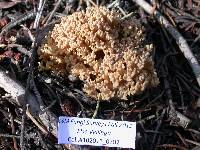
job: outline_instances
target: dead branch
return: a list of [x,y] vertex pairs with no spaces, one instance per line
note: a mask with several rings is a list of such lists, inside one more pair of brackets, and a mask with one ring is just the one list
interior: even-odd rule
[[[40,126],[38,128],[45,134],[49,133],[49,132],[55,136],[56,138],[57,136],[57,127],[58,119],[51,111],[47,110],[46,109],[44,113],[40,108],[40,105],[38,104],[35,96],[29,92],[27,95],[27,104],[29,104],[30,107],[26,113],[29,118],[35,123],[35,119],[33,118],[32,114],[37,118],[38,116],[41,121],[41,122],[45,127],[45,129]],[[10,75],[6,74],[6,71],[1,68],[0,69],[0,87],[2,88],[11,95],[14,99],[16,104],[20,106],[23,106],[25,104],[25,97],[24,99],[26,89],[23,86],[23,85],[18,82],[10,77],[8,76]],[[65,147],[70,148],[74,149],[72,150],[77,150],[77,148],[72,145],[65,145]],[[46,132],[43,131],[46,129]],[[34,125],[38,126],[37,124]]]
[[[12,97],[16,100],[16,104],[23,106],[25,105],[24,101],[25,91],[25,87],[24,89],[23,85],[11,78],[10,78],[8,74],[6,74],[6,71],[1,68],[0,69],[0,87],[4,89],[6,92],[10,93]],[[28,95],[28,104],[31,105],[31,112],[34,114],[38,114],[39,111],[40,113],[39,105],[32,94],[30,92]]]
[[47,0],[40,0],[38,5],[38,9],[35,20],[34,25],[35,30],[37,27],[38,27],[40,18],[41,18],[42,13],[44,6],[44,5],[46,1]]
[[160,24],[164,26],[166,29],[173,37],[176,41],[180,49],[184,55],[185,57],[188,61],[195,75],[199,86],[200,86],[200,66],[197,60],[193,54],[187,42],[184,38],[173,26],[162,14],[153,7],[150,4],[143,0],[132,0],[136,3],[141,7],[149,14],[154,15]]
[[58,0],[55,5],[54,8],[50,14],[44,26],[48,25],[51,20],[53,17],[56,11],[60,5],[61,1],[62,0]]
[[36,13],[32,11],[30,12],[29,12],[25,14],[20,16],[16,19],[7,24],[6,26],[1,29],[0,36],[4,35],[3,34],[11,29],[17,25],[21,24],[20,23],[25,21],[35,16],[36,14]]
[[[24,99],[25,93],[25,87],[15,80],[8,76],[8,74],[6,74],[4,70],[0,69],[0,87],[4,89],[6,92],[10,93],[13,98],[15,99],[15,103],[19,105],[19,106],[23,106],[25,103],[25,97]],[[36,117],[43,111],[40,110],[40,106],[37,102],[36,97],[34,96],[30,93],[28,93],[27,96],[27,103],[29,104],[30,108],[30,112],[27,112],[27,115],[30,116],[30,114],[34,114],[35,118]],[[52,116],[50,112],[49,111],[48,116],[46,116],[44,115],[48,113],[43,113],[41,119],[41,120],[46,127],[47,124],[47,127],[49,123],[45,122],[43,118],[51,118],[51,120],[56,121],[56,117],[55,116],[51,117]],[[57,127],[56,125],[53,126],[52,124],[53,128],[52,132],[56,137]],[[53,123],[55,124],[58,122]],[[52,119],[53,118],[55,119]]]

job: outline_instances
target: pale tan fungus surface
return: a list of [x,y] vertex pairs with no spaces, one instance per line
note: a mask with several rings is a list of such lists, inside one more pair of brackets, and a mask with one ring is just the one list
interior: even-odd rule
[[114,11],[110,11],[104,7],[93,8],[95,7],[86,9],[86,12],[77,12],[67,17],[63,17],[60,24],[56,24],[53,30],[47,38],[47,42],[40,48],[39,53],[41,61],[40,66],[41,69],[47,69],[59,74],[65,74],[69,73],[75,75],[85,82],[84,86],[84,90],[88,95],[97,99],[98,100],[108,100],[113,97],[126,100],[128,95],[138,94],[145,90],[146,87],[151,87],[156,86],[159,82],[154,67],[154,63],[151,56],[151,53],[153,49],[153,45],[145,45],[144,40],[145,36],[144,29],[134,23],[134,19],[130,19],[121,21],[119,13]]

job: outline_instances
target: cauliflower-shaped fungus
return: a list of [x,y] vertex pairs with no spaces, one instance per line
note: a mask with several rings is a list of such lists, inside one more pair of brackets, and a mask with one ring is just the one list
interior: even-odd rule
[[159,82],[154,67],[154,63],[152,59],[151,54],[153,48],[152,44],[145,44],[145,35],[144,30],[141,26],[136,24],[133,18],[122,20],[120,18],[120,14],[115,11],[111,11],[104,7],[94,7],[90,8],[87,8],[86,12],[77,12],[62,18],[60,24],[56,24],[52,32],[48,35],[46,43],[39,49],[39,53],[41,61],[40,66],[41,68],[51,70],[56,73],[61,74],[72,74],[80,78],[79,79],[84,81],[84,90],[88,95],[97,99],[98,100],[107,100],[114,97],[126,100],[128,95],[132,95],[140,93],[145,90],[146,87],[156,86]]

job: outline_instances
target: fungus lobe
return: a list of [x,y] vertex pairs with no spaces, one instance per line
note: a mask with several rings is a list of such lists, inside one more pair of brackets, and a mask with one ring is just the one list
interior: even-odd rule
[[41,47],[38,52],[41,60],[40,68],[51,70],[56,73],[64,75],[65,74],[72,74],[78,77],[85,82],[83,90],[90,96],[95,98],[98,100],[108,100],[114,97],[126,100],[128,95],[138,94],[145,90],[145,88],[155,86],[159,83],[154,67],[154,63],[151,56],[153,48],[153,44],[145,44],[145,31],[141,25],[136,24],[134,18],[130,18],[122,21],[119,13],[115,11],[111,11],[104,7],[94,7],[86,9],[86,12],[76,12],[69,16],[63,17],[60,24],[56,24],[52,32],[48,34],[47,41]]

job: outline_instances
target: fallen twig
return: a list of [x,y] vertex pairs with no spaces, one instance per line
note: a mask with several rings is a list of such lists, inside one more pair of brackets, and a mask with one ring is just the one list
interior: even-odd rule
[[14,138],[20,138],[20,136],[16,135],[4,134],[0,134],[0,138],[1,137]]
[[48,25],[55,13],[59,6],[61,2],[61,0],[58,0],[54,8],[50,14],[45,24],[45,26]]
[[[29,108],[26,113],[28,117],[32,120],[34,115],[34,117],[38,117],[39,115],[39,120],[41,120],[41,123],[48,129],[50,125],[51,131],[51,132],[56,138],[57,136],[57,125],[58,119],[53,113],[48,110],[45,111],[45,113],[42,113],[42,110],[40,109],[40,105],[38,104],[35,96],[34,96],[30,93],[28,93],[27,96],[27,105],[28,103],[30,107],[30,111]],[[24,99],[26,89],[18,82],[14,80],[6,74],[6,72],[0,68],[0,87],[4,89],[7,92],[11,94],[11,95],[14,99],[16,104],[20,105],[18,106],[23,106],[25,103],[25,97]],[[65,145],[65,147],[73,147],[74,150],[76,150],[76,148],[71,145]],[[44,129],[40,127],[39,129]],[[3,136],[2,133],[0,136]],[[15,137],[18,138],[19,138],[19,136]],[[44,134],[47,133],[46,131]],[[32,114],[34,114],[33,115],[29,115]],[[33,121],[34,123],[36,122],[34,121]],[[36,124],[35,124],[36,126],[38,125]]]
[[[14,99],[16,104],[21,105],[19,106],[24,106],[25,102],[24,103],[25,99],[24,97],[25,95],[25,88],[18,82],[8,76],[4,70],[0,69],[0,87],[2,88],[7,92],[11,94],[11,95]],[[27,96],[27,104],[29,104],[30,108],[27,112],[27,115],[31,117],[30,119],[33,117],[29,115],[31,114],[30,113],[37,117],[37,115],[41,112],[40,107],[40,106],[37,102],[36,97],[35,97],[30,93],[28,93]]]
[[174,149],[172,148],[182,150],[188,150],[188,149],[184,147],[179,145],[169,144],[164,144],[156,146],[157,148],[161,148],[164,149],[162,148],[169,149],[167,148],[172,149],[170,148]]
[[20,140],[20,148],[21,150],[25,150],[24,140],[25,126],[26,112],[27,111],[23,109],[22,119],[20,120],[22,120],[21,123],[21,127]]
[[93,114],[92,119],[95,119],[97,115],[99,109],[100,103],[100,101],[97,101],[96,108]]
[[185,137],[181,137],[183,136],[177,131],[175,131],[175,132],[180,139],[184,145],[185,147],[189,147],[184,138]]
[[[162,125],[164,114],[165,116],[166,109],[163,109],[162,113],[159,119],[158,118],[157,125],[155,131],[158,131],[160,129],[161,123]],[[151,150],[153,150],[155,146],[154,145],[156,140],[157,134],[158,133],[154,133],[153,140],[152,138],[152,143],[150,149]]]
[[200,143],[198,142],[193,141],[188,139],[185,139],[186,142],[193,144],[197,146],[200,146]]
[[[11,126],[12,132],[12,134],[15,134],[16,132],[14,122],[13,115],[11,113],[9,114]],[[13,145],[15,146],[13,146],[15,150],[18,150],[17,141],[15,137],[13,137]],[[10,110],[9,111],[10,113]]]
[[16,47],[18,51],[24,54],[29,56],[30,58],[31,54],[30,51],[26,51],[28,50],[21,45],[17,44],[9,44],[8,43],[7,48],[12,48]]
[[44,5],[46,1],[47,0],[40,0],[39,2],[38,9],[35,20],[34,25],[35,30],[37,27],[38,27],[40,18],[41,18],[42,13],[44,6]]
[[[6,71],[1,68],[0,69],[0,87],[4,89],[6,92],[10,93],[13,98],[15,99],[17,104],[23,106],[24,104],[24,100],[25,90],[23,86],[18,82],[11,78],[10,78],[8,74],[6,74]],[[33,114],[37,114],[40,110],[39,111],[39,106],[35,99],[33,95],[29,94],[28,93],[27,101],[28,99],[28,104],[32,105],[31,106],[31,111]]]
[[184,55],[185,57],[188,61],[195,75],[199,86],[200,86],[200,66],[197,60],[193,54],[187,42],[184,38],[171,24],[162,14],[153,8],[150,4],[143,0],[132,0],[136,3],[141,7],[148,13],[155,16],[159,23],[164,26],[167,30],[173,37],[176,41],[180,49]]
[[9,23],[4,27],[2,29],[0,33],[0,37],[1,36],[6,32],[14,27],[22,22],[23,22],[35,16],[36,14],[37,13],[30,11],[32,12],[29,12],[21,16],[17,19],[12,21]]

